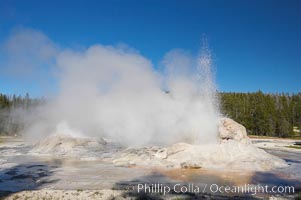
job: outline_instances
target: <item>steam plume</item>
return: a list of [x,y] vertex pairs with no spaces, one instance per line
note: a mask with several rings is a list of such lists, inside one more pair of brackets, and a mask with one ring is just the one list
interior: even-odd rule
[[37,110],[36,119],[26,132],[29,137],[46,135],[55,132],[58,124],[63,123],[66,129],[67,125],[78,134],[89,136],[100,136],[129,145],[166,144],[182,141],[199,144],[213,142],[217,139],[217,129],[218,109],[216,97],[216,89],[211,68],[211,59],[210,52],[206,48],[202,50],[200,55],[196,58],[180,50],[174,50],[166,54],[163,60],[164,70],[160,71],[155,71],[151,61],[132,50],[112,46],[94,45],[83,51],[69,50],[61,50],[56,57],[56,65],[59,72],[59,94],[46,105]]

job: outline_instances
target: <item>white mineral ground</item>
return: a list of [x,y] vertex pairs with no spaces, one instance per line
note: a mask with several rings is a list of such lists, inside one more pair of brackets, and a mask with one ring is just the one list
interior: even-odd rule
[[160,147],[154,146],[136,149],[130,148],[117,150],[108,145],[103,139],[78,137],[63,133],[58,133],[51,135],[35,144],[33,148],[30,152],[36,155],[50,155],[70,157],[76,157],[82,160],[94,160],[103,159],[114,164],[116,166],[130,167],[131,166],[163,167],[172,168],[196,168],[232,170],[264,171],[288,166],[285,161],[262,150],[253,145],[247,135],[245,127],[228,118],[221,118],[219,126],[219,144],[193,145],[185,143],[177,143],[167,147]]
[[178,143],[168,147],[152,147],[140,149],[129,149],[124,151],[113,160],[113,163],[118,166],[129,166],[133,165],[154,166],[181,168],[194,168],[217,169],[221,169],[230,171],[233,170],[264,171],[276,168],[286,167],[287,165],[285,161],[268,153],[263,150],[256,147],[252,144],[247,135],[246,128],[233,120],[228,118],[223,118],[220,120],[219,133],[220,140],[219,144],[198,145],[194,145],[183,143]]
[[249,139],[243,126],[228,118],[221,118],[219,128],[219,143],[207,145],[193,145],[185,143],[178,143],[166,147],[126,148],[111,142],[98,138],[88,138],[80,136],[76,136],[66,133],[56,133],[31,145],[18,138],[14,139],[8,138],[11,142],[0,142],[0,191],[11,191],[18,192],[5,197],[9,199],[40,199],[44,198],[63,199],[106,199],[116,197],[123,199],[131,196],[124,197],[124,186],[140,183],[161,183],[165,184],[184,183],[228,184],[235,185],[262,183],[277,184],[280,180],[284,183],[300,186],[301,172],[301,150],[288,148],[294,140],[281,140],[271,139],[267,140]]

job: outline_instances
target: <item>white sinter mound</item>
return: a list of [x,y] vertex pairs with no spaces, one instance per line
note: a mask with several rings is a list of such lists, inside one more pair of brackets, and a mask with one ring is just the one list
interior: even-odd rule
[[193,145],[185,143],[177,143],[169,147],[164,148],[158,147],[152,147],[140,149],[128,149],[123,152],[113,161],[115,165],[120,166],[143,165],[141,166],[184,168],[201,168],[214,169],[237,170],[264,171],[275,168],[288,166],[284,161],[252,145],[247,135],[245,127],[228,118],[221,118],[219,126],[219,130],[220,142],[217,144],[197,145]]
[[219,142],[209,144],[195,145],[184,143],[177,143],[167,147],[159,147],[155,146],[143,148],[129,148],[116,151],[109,147],[105,140],[97,138],[90,138],[84,137],[75,131],[71,131],[66,125],[59,126],[56,132],[35,144],[30,153],[39,154],[44,154],[49,155],[80,158],[82,160],[88,160],[103,159],[102,154],[106,151],[110,151],[110,157],[106,161],[112,162],[117,166],[122,166],[126,167],[136,165],[140,166],[155,167],[188,168],[199,168],[214,169],[237,170],[262,171],[288,166],[282,159],[269,154],[263,150],[256,147],[249,140],[245,127],[229,118],[221,118],[219,125]]
[[79,151],[83,149],[88,150],[88,149],[92,150],[101,150],[105,144],[106,143],[105,141],[101,139],[91,138],[86,138],[74,137],[70,135],[64,134],[53,134],[48,137],[42,140],[35,144],[33,149],[32,152],[35,152],[45,154],[52,154],[63,155],[67,154],[70,155]]
[[59,156],[75,157],[79,157],[82,159],[92,159],[90,158],[96,159],[99,155],[104,149],[106,144],[106,141],[100,138],[84,137],[79,133],[70,129],[65,123],[63,123],[58,125],[56,132],[41,140],[34,144],[33,148],[31,151],[32,154]]

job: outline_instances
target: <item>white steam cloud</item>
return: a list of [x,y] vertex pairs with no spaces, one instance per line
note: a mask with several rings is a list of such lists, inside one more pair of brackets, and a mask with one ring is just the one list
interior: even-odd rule
[[155,71],[153,65],[148,59],[129,49],[111,46],[94,45],[84,51],[68,50],[61,50],[56,56],[56,65],[59,72],[59,92],[57,96],[44,106],[36,110],[34,123],[27,128],[27,136],[32,137],[43,136],[55,132],[58,124],[63,123],[63,127],[69,126],[75,133],[87,136],[98,136],[108,138],[129,145],[169,144],[182,141],[199,144],[211,142],[215,142],[217,138],[217,128],[219,112],[215,86],[212,73],[210,53],[206,47],[201,51],[200,55],[196,58],[180,50],[174,50],[166,54],[162,62],[165,70]]

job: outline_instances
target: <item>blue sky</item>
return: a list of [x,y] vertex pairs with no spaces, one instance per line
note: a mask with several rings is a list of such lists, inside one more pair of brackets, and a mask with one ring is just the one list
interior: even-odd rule
[[[250,92],[260,90],[267,92],[301,92],[301,83],[300,79],[301,71],[301,1],[295,0],[228,0],[188,1],[130,0],[95,1],[89,0],[61,1],[46,1],[30,0],[22,1],[0,0],[0,42],[1,46],[17,27],[26,27],[43,32],[47,36],[53,41],[63,47],[86,47],[98,43],[106,45],[113,45],[124,43],[138,50],[141,54],[150,59],[156,67],[165,53],[174,48],[179,48],[187,50],[194,54],[200,50],[202,35],[206,35],[212,52],[217,73],[217,83],[220,91]],[[7,93],[19,93],[23,94],[27,91],[35,96],[43,94],[38,88],[38,82],[28,81],[0,74],[0,92]],[[0,69],[4,67],[5,55],[0,56]]]

